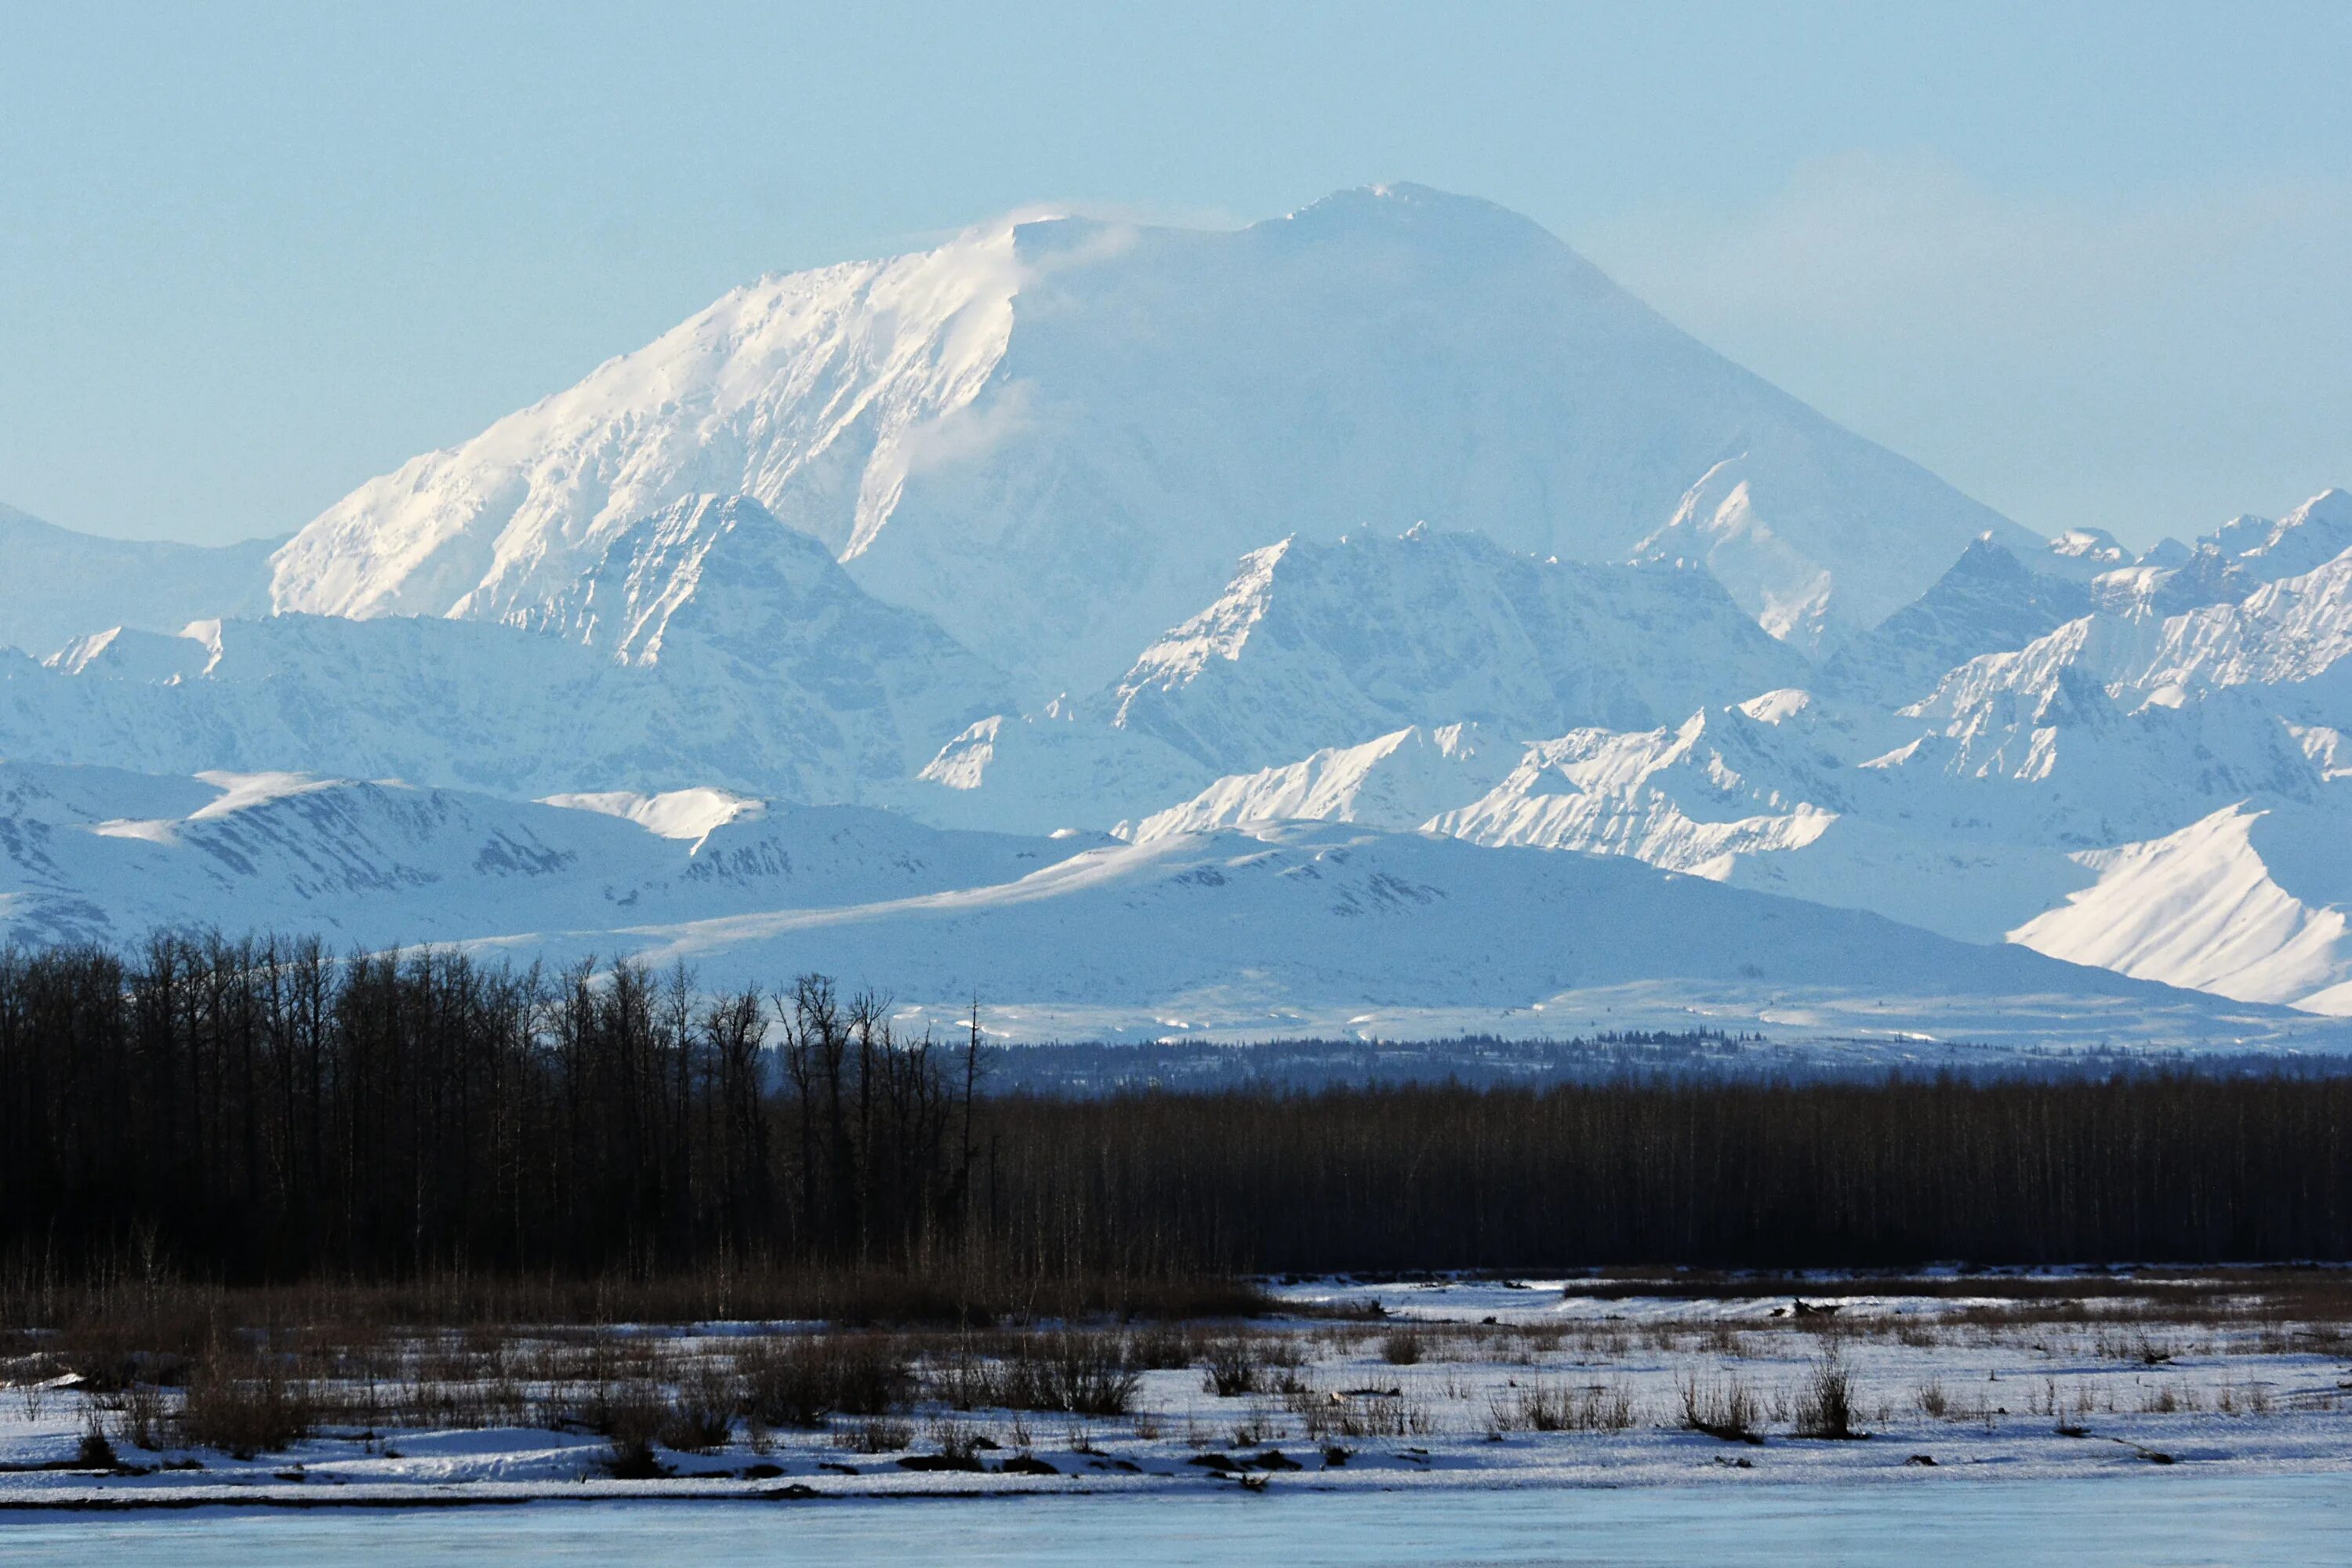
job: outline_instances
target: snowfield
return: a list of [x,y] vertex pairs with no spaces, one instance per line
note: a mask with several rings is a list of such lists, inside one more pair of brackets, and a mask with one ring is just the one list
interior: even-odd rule
[[[547,1426],[495,1414],[583,1408],[567,1384],[463,1384],[488,1337],[427,1336],[406,1346],[373,1427],[334,1422],[283,1451],[238,1458],[173,1446],[162,1416],[146,1448],[121,1437],[120,1401],[64,1384],[22,1384],[0,1400],[0,1508],[284,1502],[301,1504],[729,1497],[903,1497],[1002,1493],[1183,1494],[1261,1486],[1274,1492],[1609,1487],[1749,1487],[1763,1481],[1890,1486],[2048,1482],[2165,1469],[2187,1478],[2352,1472],[2341,1326],[2296,1317],[2294,1287],[2263,1279],[2092,1273],[1876,1279],[1710,1280],[1703,1293],[1675,1292],[1672,1280],[1543,1279],[1302,1280],[1277,1285],[1277,1298],[1307,1315],[1102,1334],[1142,1360],[1121,1413],[1074,1414],[976,1405],[952,1393],[978,1357],[1013,1353],[1015,1340],[917,1333],[896,1342],[915,1365],[919,1386],[902,1415],[835,1418],[812,1430],[734,1424],[697,1449],[656,1448],[657,1475],[611,1476],[612,1444],[577,1419]],[[819,1333],[818,1325],[708,1324],[679,1330],[511,1331],[500,1353],[514,1367],[572,1365],[592,1348],[683,1387],[767,1340]],[[104,1473],[76,1462],[94,1415],[121,1463]],[[1847,1401],[1847,1415],[1823,1417],[1825,1386]],[[424,1396],[404,1405],[402,1376],[423,1379]]]

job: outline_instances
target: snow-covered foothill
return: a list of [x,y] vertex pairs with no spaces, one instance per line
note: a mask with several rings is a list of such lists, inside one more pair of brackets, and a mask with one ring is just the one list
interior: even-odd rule
[[[2233,805],[2158,839],[2075,854],[2073,858],[2096,874],[2096,881],[2015,931],[2013,940],[2052,955],[2251,1001],[2284,1002],[2318,1013],[2352,1016],[2352,944],[2341,902],[2352,895],[2352,857],[2337,820],[2318,822],[2302,812],[2285,817]],[[2281,879],[2325,889],[2308,902],[2280,884]]]
[[708,788],[651,796],[608,793],[529,803],[458,791],[287,773],[211,773],[175,780],[98,769],[0,763],[0,931],[18,942],[97,941],[127,943],[159,927],[215,927],[311,932],[372,948],[554,931],[583,933],[582,946],[600,956],[622,956],[635,945],[614,931],[642,921],[683,919],[711,912],[840,904],[1002,882],[1081,850],[1093,841],[939,832],[885,812],[852,807],[781,808]]
[[1189,801],[1113,830],[1118,837],[1139,843],[1177,833],[1198,832],[1262,821],[1308,819],[1359,823],[1370,826],[1400,830],[1419,827],[1450,808],[1477,797],[1501,782],[1523,748],[1493,742],[1473,723],[1426,729],[1409,727],[1357,746],[1322,749],[1298,763],[1220,779]]
[[1173,1033],[1244,1037],[1324,1033],[1422,1038],[1475,1029],[1554,1036],[1616,1027],[1769,1027],[1776,1037],[1867,1037],[2068,1045],[2331,1039],[2322,1020],[2052,961],[2019,946],[1961,943],[1879,917],[1733,889],[1612,857],[1475,846],[1448,837],[1303,822],[1089,846],[1014,881],[848,907],[788,910],[481,944],[486,952],[581,952],[621,940],[656,964],[684,960],[721,983],[793,970],[887,974],[900,1003],[950,1016],[975,994],[990,997],[996,1026],[1021,1038],[1148,1038]]

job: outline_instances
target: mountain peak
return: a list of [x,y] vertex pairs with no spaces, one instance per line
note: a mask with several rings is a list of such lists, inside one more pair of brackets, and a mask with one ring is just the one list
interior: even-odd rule
[[2282,529],[2321,524],[2338,527],[2352,527],[2352,491],[2339,487],[2330,487],[2290,511],[2281,521]]
[[596,566],[583,575],[572,595],[546,612],[544,623],[580,641],[600,647],[622,663],[651,665],[659,662],[673,618],[697,605],[709,620],[714,597],[750,589],[765,613],[807,613],[817,600],[856,592],[820,542],[789,529],[748,497],[705,495],[683,499],[621,531]]
[[2352,492],[2332,488],[2306,500],[2276,521],[2243,513],[2199,541],[2200,548],[2212,550],[2242,573],[2251,583],[2269,582],[2307,572],[2352,548]]
[[1625,293],[1537,224],[1487,202],[1402,183],[1348,191],[1242,231],[1188,231],[1068,219],[984,225],[930,252],[763,279],[459,447],[416,458],[331,507],[274,557],[274,607],[335,614],[529,618],[563,600],[622,530],[687,497],[740,493],[824,546],[877,598],[926,614],[1013,678],[1027,703],[1115,680],[1143,638],[1215,596],[1236,556],[1281,531],[1320,542],[1355,531],[1475,528],[1508,552],[1587,563],[1623,560],[1718,463],[1745,452],[1743,505],[1692,547],[1749,614],[1806,641],[1850,634],[1914,597],[1932,581],[1927,566],[1986,529],[2021,542],[2023,531],[1717,356]]
[[1501,239],[1564,251],[1570,248],[1553,234],[1529,218],[1494,203],[1409,182],[1377,184],[1337,191],[1270,223],[1326,236],[1360,232],[1383,232],[1433,236],[1479,237],[1490,241]]
[[1980,656],[2019,649],[2091,609],[2092,593],[2086,582],[2069,573],[2042,573],[1990,536],[1972,540],[1955,563],[1920,598],[1843,647],[1823,669],[1825,684],[1845,693],[1869,696],[1890,707],[1924,697],[1948,671]]
[[[1086,703],[1087,713],[1157,739],[1223,773],[1244,773],[1290,763],[1326,744],[1351,745],[1407,728],[1473,721],[1508,740],[1559,733],[1580,723],[1643,728],[1687,711],[1725,683],[1749,692],[1798,685],[1808,672],[1802,659],[1754,626],[1707,574],[1654,566],[1567,564],[1508,551],[1480,533],[1426,530],[1401,535],[1365,532],[1336,543],[1297,540],[1245,556],[1224,595],[1148,648],[1119,683]],[[1661,645],[1652,631],[1664,626],[1675,633]]]

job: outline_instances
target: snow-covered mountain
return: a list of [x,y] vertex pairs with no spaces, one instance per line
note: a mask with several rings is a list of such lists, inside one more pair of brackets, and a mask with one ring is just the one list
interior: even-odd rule
[[1957,943],[1880,918],[1733,889],[1612,858],[1480,847],[1440,837],[1297,822],[1245,834],[1186,834],[1087,849],[1013,882],[853,908],[729,916],[626,932],[655,963],[684,958],[713,976],[768,975],[793,966],[891,974],[898,1000],[914,1013],[953,1017],[972,994],[992,998],[995,1026],[1032,1038],[1367,1032],[1403,1038],[1477,1029],[1559,1034],[1621,1027],[1769,1027],[1779,1036],[1948,1038],[2042,1044],[2333,1041],[2340,1030],[2318,1021],[2053,962],[2020,947]]
[[1989,537],[1973,542],[1952,566],[1918,599],[1842,646],[1822,668],[1822,686],[1895,708],[1927,696],[1946,672],[1975,657],[2017,648],[2091,611],[2094,595],[2089,582],[2077,575],[2049,571],[2050,555],[2032,558],[2041,572]]
[[[2344,747],[2347,558],[2252,589],[2242,601],[2160,617],[2147,607],[2095,607],[2051,626],[2121,571],[2099,547],[2090,574],[2037,569],[1980,541],[1916,604],[1848,647],[1814,692],[1788,689],[1694,710],[1652,729],[1585,727],[1516,747],[1484,731],[1474,752],[1457,759],[1420,727],[1227,777],[1119,830],[1135,839],[1291,816],[1421,827],[1480,844],[1617,855],[1735,886],[1877,913],[1967,942],[2016,942],[2065,958],[2249,1000],[2352,1012],[2352,955],[2340,912],[2352,895],[2351,771]],[[1930,696],[1897,710],[1898,694],[1939,658],[2000,643],[1929,681]]]
[[292,615],[195,623],[177,637],[117,628],[76,640],[47,660],[0,660],[0,752],[25,759],[110,765],[158,773],[293,771],[537,795],[563,792],[728,787],[766,798],[835,804],[915,773],[956,730],[1006,703],[1003,678],[920,616],[874,602],[814,542],[779,526],[753,501],[689,500],[619,532],[606,556],[553,605],[541,629],[424,617],[349,618]]
[[2251,1001],[2288,1002],[2316,1012],[2352,1015],[2352,940],[2342,906],[2352,894],[2352,853],[2340,816],[2233,805],[2156,839],[2079,853],[2074,858],[2097,875],[2094,883],[2019,929],[2013,940],[2042,952]]
[[268,910],[279,927],[365,948],[431,941],[538,961],[688,960],[709,984],[745,983],[812,968],[887,976],[910,1014],[950,1014],[979,994],[999,1029],[1038,1036],[1320,1030],[1562,1032],[1612,1027],[1769,1026],[1781,1037],[1963,1037],[2008,1043],[2207,1043],[2219,1038],[2325,1042],[2325,1027],[2277,1009],[2241,1006],[2006,947],[1959,944],[1879,918],[1739,891],[1605,857],[1478,847],[1457,840],[1314,823],[1262,824],[1255,833],[1169,833],[1142,843],[938,832],[864,808],[773,809],[708,792],[671,799],[608,795],[558,804],[281,773],[167,778],[110,770],[0,763],[0,917],[16,941],[132,941],[153,926],[211,925],[224,910]]
[[1669,567],[1582,566],[1511,554],[1478,534],[1433,533],[1418,528],[1399,538],[1360,536],[1324,545],[1294,539],[1252,552],[1219,599],[1154,642],[1091,710],[1112,724],[1154,736],[1220,770],[1242,770],[1293,759],[1319,742],[1368,740],[1402,727],[1470,721],[1506,736],[1532,740],[1580,723],[1637,727],[1684,712],[1716,690],[1762,690],[1804,679],[1804,659],[1749,622],[1707,574]]
[[2302,574],[2336,558],[2352,547],[2352,492],[2332,488],[2273,521],[2249,514],[2239,516],[2198,542],[2240,567],[2256,583]]
[[456,942],[540,931],[572,932],[610,958],[638,946],[622,929],[641,922],[868,901],[1009,880],[1087,847],[1088,842],[938,833],[887,813],[843,807],[774,810],[703,792],[685,797],[603,795],[538,804],[466,792],[280,773],[162,777],[107,769],[0,763],[0,917],[16,941],[134,941],[154,926],[253,925],[320,934],[365,946]]
[[1040,1032],[1641,1026],[1702,1021],[1811,1031],[2158,1040],[2334,1037],[2309,1015],[2352,1010],[2352,497],[2337,491],[2137,555],[2094,529],[2039,541],[1692,342],[1534,226],[1483,203],[1384,186],[1226,234],[1034,216],[985,226],[926,254],[764,279],[482,436],[362,486],[270,556],[269,614],[253,595],[260,547],[189,554],[90,541],[0,517],[1,617],[31,649],[0,659],[0,925],[21,939],[129,938],[156,922],[314,929],[350,942],[462,941],[529,955],[691,954],[721,977],[831,967],[927,1006],[983,995]]
[[68,531],[0,504],[0,647],[46,657],[74,637],[118,626],[146,631],[176,632],[194,619],[265,615],[270,605],[270,555],[286,541],[269,538],[215,548],[174,542],[109,539]]
[[835,552],[877,597],[923,612],[1017,679],[1025,703],[1110,682],[1135,657],[1137,627],[1169,627],[1214,597],[1238,556],[1284,536],[1316,542],[1413,525],[1477,531],[1513,552],[1587,563],[1624,561],[1638,549],[1706,563],[1750,616],[1802,646],[1874,624],[1923,590],[1969,539],[1988,531],[2021,550],[2039,542],[1911,464],[1843,430],[1679,332],[1537,226],[1490,205],[1408,185],[1344,192],[1286,217],[1222,234],[1047,217],[994,222],[924,254],[761,279],[566,391],[361,488],[305,528],[274,560],[278,608],[349,616],[404,613],[504,619],[542,616],[635,521],[699,493],[745,493]]
[[1138,844],[1175,834],[1291,819],[1326,820],[1392,829],[1416,828],[1449,808],[1490,790],[1507,775],[1521,746],[1490,741],[1473,724],[1453,724],[1430,730],[1410,727],[1355,746],[1322,749],[1297,763],[1223,778],[1183,803],[1114,828],[1115,835]]
[[[2352,553],[2301,574],[2253,584],[2250,576],[2234,584],[2243,596],[2200,604],[2167,616],[2145,597],[2122,604],[2103,596],[2094,613],[2070,620],[2013,650],[1981,655],[1950,668],[1916,710],[1950,722],[1953,733],[1983,734],[2006,714],[2029,719],[2063,699],[2096,706],[2091,693],[2100,693],[2127,710],[2148,706],[2172,708],[2236,688],[2308,722],[2352,722]],[[2223,560],[2207,545],[2197,559]]]

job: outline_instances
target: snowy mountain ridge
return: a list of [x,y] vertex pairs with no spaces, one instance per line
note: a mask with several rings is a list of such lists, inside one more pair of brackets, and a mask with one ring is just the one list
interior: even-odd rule
[[743,494],[827,546],[877,598],[924,613],[1014,678],[1026,702],[1107,683],[1133,658],[1135,626],[1169,626],[1214,595],[1237,556],[1285,535],[1319,542],[1417,522],[1482,531],[1513,552],[1591,563],[1629,560],[1727,460],[1738,459],[1740,522],[1703,552],[1746,613],[1804,647],[1873,623],[1927,585],[1934,560],[1988,530],[2026,550],[2032,537],[1895,456],[1850,435],[1681,334],[1538,226],[1492,205],[1410,185],[1341,193],[1286,217],[1226,233],[1148,228],[1067,217],[1000,220],[919,255],[763,279],[458,447],[417,458],[323,512],[274,557],[274,605],[320,614],[540,618],[628,525],[694,494]]
[[2135,555],[2094,529],[2043,542],[1696,344],[1535,225],[1486,204],[1395,185],[1340,194],[1283,218],[1217,234],[1036,215],[984,225],[924,254],[764,279],[470,440],[362,485],[271,554],[263,602],[257,546],[195,555],[110,545],[0,516],[0,554],[36,602],[0,605],[39,638],[0,662],[0,921],[21,940],[131,940],[147,925],[219,920],[544,955],[691,955],[724,972],[820,963],[940,1002],[974,988],[1021,1005],[1032,1029],[1523,1026],[1707,1018],[1787,1028],[2125,1038],[2286,1038],[2352,1009],[2352,497],[2339,490]]
[[1370,739],[1399,728],[1468,722],[1528,740],[1579,723],[1644,724],[1686,710],[1716,689],[1765,689],[1804,679],[1803,658],[1758,627],[1707,574],[1665,566],[1584,566],[1512,554],[1479,535],[1416,529],[1394,538],[1356,535],[1325,545],[1293,539],[1247,555],[1223,595],[1148,647],[1114,689],[1078,708],[1080,714],[1153,736],[1215,768],[1235,770],[1280,763],[1328,739]]
[[78,640],[47,661],[0,661],[0,753],[158,773],[301,771],[521,795],[719,786],[765,799],[845,802],[918,771],[948,734],[1006,703],[1003,678],[919,616],[877,604],[856,586],[824,551],[783,529],[750,500],[696,498],[617,534],[606,560],[565,593],[539,629],[446,618],[392,616],[363,620],[294,614],[194,623],[177,637],[118,629]]

